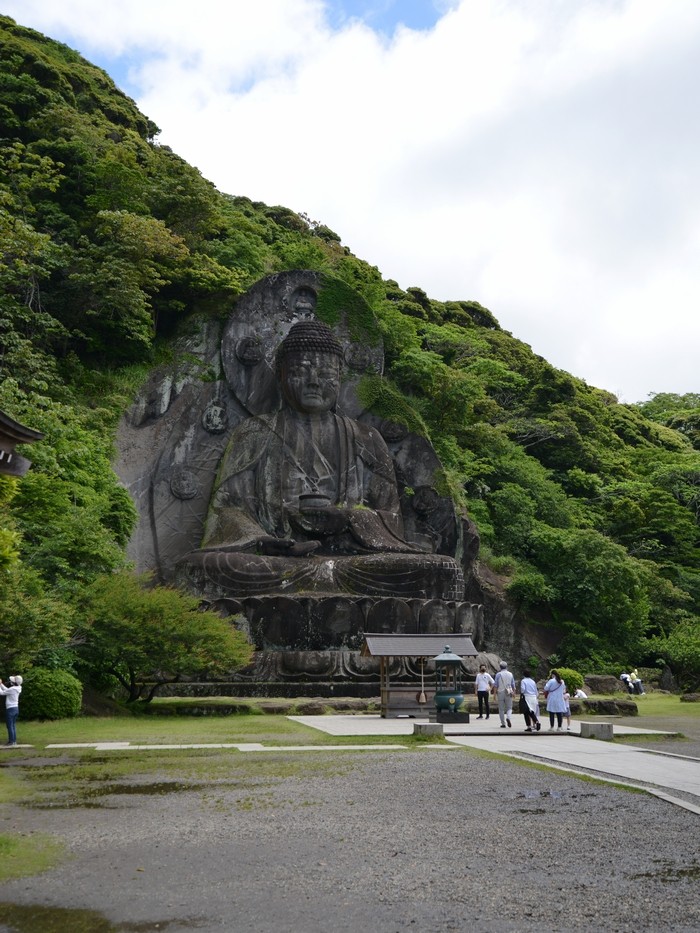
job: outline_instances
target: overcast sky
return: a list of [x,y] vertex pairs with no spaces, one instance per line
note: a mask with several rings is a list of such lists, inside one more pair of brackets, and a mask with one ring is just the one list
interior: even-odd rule
[[404,287],[419,285],[434,299],[476,299],[494,313],[502,325],[555,365],[632,403],[653,392],[700,392],[697,357],[700,340],[700,3],[695,0],[254,0],[4,0],[1,12],[74,48],[107,71],[162,130],[160,138],[225,192],[292,208],[335,229],[347,247]]

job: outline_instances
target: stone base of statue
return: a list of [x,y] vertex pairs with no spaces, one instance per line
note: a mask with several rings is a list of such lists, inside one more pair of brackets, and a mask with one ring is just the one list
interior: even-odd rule
[[[353,696],[376,696],[379,688],[379,665],[377,659],[360,656],[365,633],[446,634],[469,633],[478,638],[483,630],[483,606],[459,600],[432,598],[312,593],[268,594],[235,598],[225,595],[225,586],[213,584],[196,564],[184,562],[181,568],[189,589],[202,597],[202,605],[230,619],[235,626],[245,632],[256,649],[252,664],[231,676],[226,684],[198,684],[192,695],[230,695],[327,696],[335,694]],[[391,673],[392,682],[418,683],[421,675],[420,665],[412,659],[397,659]]]

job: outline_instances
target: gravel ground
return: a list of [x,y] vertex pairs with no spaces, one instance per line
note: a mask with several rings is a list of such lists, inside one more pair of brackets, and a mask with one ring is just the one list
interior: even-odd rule
[[[101,798],[99,808],[1,809],[1,832],[41,830],[65,838],[74,858],[52,872],[0,885],[0,931],[88,931],[235,931],[239,933],[350,931],[514,931],[534,929],[553,931],[700,931],[700,822],[698,816],[648,795],[457,750],[420,749],[403,752],[303,752],[304,774],[274,778],[276,761],[282,774],[290,755],[264,752],[266,764],[259,775],[244,755],[231,754],[231,772],[223,782],[161,794],[118,794]],[[99,911],[95,914],[23,912],[19,904]]]

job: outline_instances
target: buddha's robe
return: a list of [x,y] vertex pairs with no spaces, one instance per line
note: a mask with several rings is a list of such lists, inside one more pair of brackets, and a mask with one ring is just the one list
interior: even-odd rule
[[[225,452],[215,484],[201,549],[190,556],[190,562],[222,588],[245,595],[279,592],[344,592],[425,597],[457,598],[461,575],[453,559],[422,552],[419,546],[404,540],[395,473],[387,446],[377,429],[329,411],[311,416],[285,407],[280,412],[248,418],[235,429]],[[275,541],[308,547],[310,552],[292,557],[275,548]],[[305,507],[303,496],[315,496],[316,507]]]

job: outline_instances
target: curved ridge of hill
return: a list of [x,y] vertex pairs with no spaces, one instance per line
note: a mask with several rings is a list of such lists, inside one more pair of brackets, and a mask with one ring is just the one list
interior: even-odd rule
[[[334,231],[290,210],[221,192],[167,147],[157,144],[157,129],[102,71],[65,46],[0,16],[0,409],[46,434],[47,442],[31,450],[35,467],[21,483],[0,482],[0,602],[8,624],[27,614],[23,630],[36,632],[23,656],[60,640],[78,622],[80,590],[97,574],[120,566],[134,520],[133,507],[110,467],[114,426],[151,367],[164,358],[192,315],[218,316],[249,285],[271,271],[305,268],[329,272],[366,297],[380,322],[386,346],[386,377],[367,387],[367,400],[381,414],[422,422],[444,464],[450,493],[477,524],[482,542],[478,579],[496,581],[520,620],[542,623],[556,636],[558,660],[590,670],[617,670],[618,664],[668,662],[686,684],[698,677],[700,651],[698,514],[700,507],[699,397],[662,396],[634,407],[554,367],[501,327],[492,313],[474,300],[434,301],[418,286],[404,290],[348,250]],[[18,656],[9,642],[0,646],[7,660]]]

